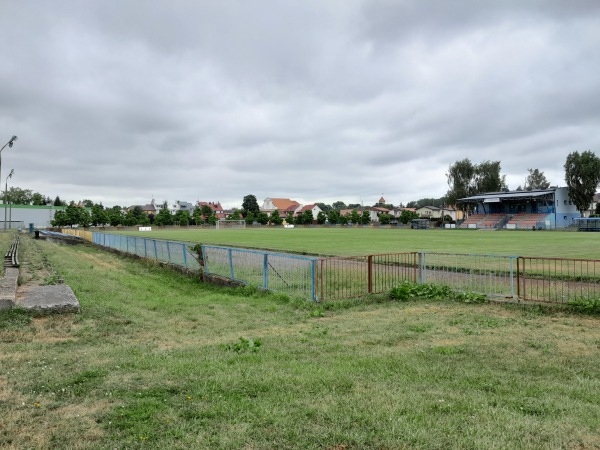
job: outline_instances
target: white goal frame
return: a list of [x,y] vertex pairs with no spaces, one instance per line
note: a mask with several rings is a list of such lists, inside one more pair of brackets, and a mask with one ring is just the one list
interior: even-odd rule
[[224,220],[218,220],[215,225],[215,226],[217,230],[224,229],[245,229],[246,227],[246,222],[243,220],[228,220],[222,219]]

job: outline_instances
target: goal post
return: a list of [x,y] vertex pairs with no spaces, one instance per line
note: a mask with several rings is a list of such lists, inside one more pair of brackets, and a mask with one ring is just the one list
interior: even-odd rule
[[246,222],[243,220],[220,220],[216,222],[216,228],[217,230],[222,229],[245,229],[246,227]]

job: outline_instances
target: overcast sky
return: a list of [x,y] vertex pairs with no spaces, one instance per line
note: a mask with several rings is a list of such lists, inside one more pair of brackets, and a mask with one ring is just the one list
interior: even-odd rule
[[511,190],[523,182],[529,168],[541,169],[553,185],[565,186],[563,165],[569,152],[591,150],[600,156],[600,0],[433,1],[429,0],[188,0],[88,0],[84,1],[0,0],[0,146],[17,134],[18,143],[2,152],[1,188],[11,168],[16,170],[10,184],[67,200],[90,199],[108,206],[168,201],[221,201],[225,207],[241,206],[244,195],[254,194],[261,205],[265,197],[288,197],[304,203],[340,201],[373,205],[382,194],[392,204],[445,195],[448,188],[445,173],[452,162],[468,157],[474,162],[499,160]]

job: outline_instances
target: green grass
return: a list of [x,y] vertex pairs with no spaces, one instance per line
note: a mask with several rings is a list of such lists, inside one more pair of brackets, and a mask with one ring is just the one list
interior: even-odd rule
[[600,330],[598,318],[494,305],[484,305],[432,300],[391,301],[384,298],[320,305],[262,293],[250,288],[221,289],[149,264],[122,258],[84,246],[57,246],[43,241],[36,245],[81,300],[82,314],[32,318],[18,311],[0,313],[0,447],[10,449],[33,448],[273,449],[492,448],[595,448],[600,445]]
[[292,229],[268,228],[236,230],[187,229],[166,229],[147,232],[128,232],[118,231],[117,233],[160,239],[179,240],[209,244],[234,245],[246,247],[296,252],[309,254],[342,256],[415,251],[485,254],[516,256],[534,256],[599,259],[598,250],[600,246],[600,233],[567,232],[559,231],[491,231],[469,230],[425,230],[362,228],[296,228]]

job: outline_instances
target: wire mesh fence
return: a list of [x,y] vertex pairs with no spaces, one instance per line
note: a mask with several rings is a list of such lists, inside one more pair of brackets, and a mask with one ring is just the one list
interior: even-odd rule
[[516,257],[512,256],[485,255],[479,254],[426,253],[419,253],[419,269],[420,283],[440,284],[448,286],[457,291],[465,291],[497,297],[515,298],[515,283],[514,278],[516,267]]
[[193,244],[182,242],[151,239],[132,236],[126,236],[94,232],[92,236],[92,241],[96,244],[139,256],[173,264],[193,270],[198,270],[201,266],[194,254],[190,249]]
[[315,272],[317,258],[270,252],[207,245],[203,245],[202,250],[205,273],[217,275],[261,287],[272,291],[279,292],[308,299],[316,300],[315,283]]

